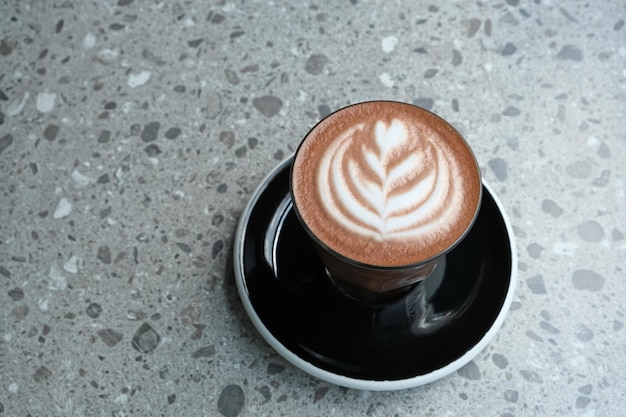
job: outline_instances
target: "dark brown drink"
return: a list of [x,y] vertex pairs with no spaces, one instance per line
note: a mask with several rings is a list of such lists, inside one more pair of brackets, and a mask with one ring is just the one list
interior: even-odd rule
[[365,285],[372,291],[385,291],[389,284],[377,271],[398,273],[428,264],[431,270],[435,260],[459,242],[472,225],[480,206],[482,186],[479,169],[473,153],[461,135],[444,120],[430,112],[415,106],[397,102],[380,101],[356,104],[333,113],[316,125],[305,138],[296,153],[291,176],[292,195],[298,218],[321,249],[331,276],[337,278],[328,264],[347,263],[349,268],[353,266],[366,268],[368,272],[342,272],[352,283],[359,285],[359,273],[365,281],[381,281]]

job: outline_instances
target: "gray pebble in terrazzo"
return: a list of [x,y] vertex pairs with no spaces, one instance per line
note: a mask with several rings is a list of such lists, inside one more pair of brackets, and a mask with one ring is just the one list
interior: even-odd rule
[[563,213],[563,209],[554,201],[550,199],[545,199],[542,203],[542,208],[541,206],[542,211],[551,215],[556,218],[562,215]]
[[578,388],[578,392],[579,392],[584,395],[591,395],[593,388],[593,387],[591,384],[587,384]]
[[514,106],[508,106],[502,113],[503,115],[512,117],[517,116],[521,114],[521,110]]
[[151,142],[157,139],[160,126],[160,122],[151,122],[146,124],[143,129],[140,135],[141,140],[145,142]]
[[545,321],[541,321],[543,322],[540,322],[540,327],[544,330],[551,334],[555,334],[554,335],[561,333],[560,332],[556,327],[549,323]]
[[481,379],[481,375],[480,371],[476,362],[472,360],[466,365],[457,371],[457,374],[462,377],[471,380],[477,380]]
[[211,345],[200,348],[192,353],[191,356],[193,359],[204,358],[212,356],[216,353],[216,349],[215,349],[214,345]]
[[209,92],[208,97],[206,102],[206,106],[205,110],[208,119],[214,119],[218,117],[222,111],[222,100],[221,96],[218,92]]
[[245,157],[247,153],[247,149],[246,145],[243,145],[241,146],[235,150],[235,156],[239,158]]
[[481,25],[481,23],[480,19],[476,18],[470,18],[467,22],[467,36],[468,38],[472,38],[478,31]]
[[596,292],[601,290],[604,284],[605,278],[601,275],[593,270],[583,269],[579,269],[574,271],[572,275],[572,283],[575,289]]
[[461,65],[463,61],[463,57],[460,51],[459,51],[455,49],[452,52],[453,56],[451,62],[454,67]]
[[623,28],[625,24],[625,21],[621,19],[613,26],[613,28],[616,32],[617,31]]
[[273,362],[268,364],[267,369],[267,374],[270,375],[274,375],[282,372],[285,370],[285,366],[280,364],[274,363]]
[[112,329],[100,329],[97,333],[101,340],[109,347],[113,347],[123,339],[123,335],[119,333]]
[[319,104],[318,108],[320,119],[321,119],[327,116],[331,113],[331,109],[328,105],[324,104],[320,105]]
[[108,143],[110,140],[111,135],[111,131],[109,130],[102,130],[97,140],[98,143]]
[[212,248],[212,254],[211,252],[212,259],[215,259],[221,252],[224,247],[224,242],[221,240],[219,240],[215,242]]
[[417,106],[421,107],[427,110],[431,110],[433,108],[434,104],[434,100],[431,98],[418,98],[414,100],[413,99],[413,104]]
[[217,404],[218,411],[225,417],[237,417],[242,410],[245,402],[244,392],[240,386],[234,384],[226,386],[221,392]]
[[133,348],[140,352],[145,353],[149,353],[155,350],[159,344],[160,340],[160,335],[153,329],[151,325],[145,322],[138,328],[132,340],[131,344]]
[[488,166],[493,170],[494,174],[498,180],[503,181],[507,180],[508,176],[508,164],[505,159],[499,158],[494,158],[488,161]]
[[97,259],[103,263],[107,265],[111,263],[112,258],[111,257],[111,252],[109,247],[107,246],[100,246],[98,250],[97,255]]
[[172,140],[177,138],[181,133],[182,132],[180,128],[176,127],[171,127],[173,128],[170,128],[166,131],[164,136],[168,139]]
[[424,78],[428,79],[432,78],[438,73],[438,69],[434,69],[434,68],[432,69],[428,69],[424,74]]
[[270,95],[254,98],[252,102],[254,107],[265,117],[272,117],[278,114],[283,104],[282,100],[277,97]]
[[563,60],[568,60],[575,61],[579,62],[583,60],[583,54],[581,50],[577,47],[573,45],[564,45],[557,54],[557,58]]
[[599,157],[603,159],[607,159],[611,158],[611,154],[610,149],[606,143],[607,142],[602,142],[598,148],[596,152]]
[[18,301],[24,298],[24,293],[22,289],[18,287],[17,287],[8,291],[8,294],[10,298],[14,301]]
[[508,360],[505,356],[496,353],[492,355],[492,360],[497,367],[501,369],[507,368],[508,364]]
[[202,42],[205,39],[201,38],[196,38],[198,39],[194,39],[187,42],[188,46],[194,48],[198,47]]
[[97,179],[96,183],[101,184],[106,184],[110,182],[110,178],[108,174],[103,174]]
[[241,82],[236,72],[230,69],[225,69],[224,72],[226,80],[232,85],[237,85]]
[[52,376],[52,371],[51,371],[45,366],[40,366],[33,375],[35,382],[41,382],[46,380]]
[[611,235],[612,239],[615,241],[619,241],[624,240],[625,235],[624,234],[624,233],[617,229],[613,229]]
[[144,150],[149,157],[155,157],[162,153],[162,152],[158,146],[159,145],[153,144],[151,144],[144,148]]
[[102,311],[102,307],[97,303],[90,303],[86,309],[86,313],[89,317],[94,318],[98,318],[100,315]]
[[505,390],[504,397],[505,401],[515,403],[517,402],[519,398],[519,394],[518,391],[514,390],[507,390],[506,392]]
[[537,294],[545,294],[547,293],[545,285],[543,276],[540,274],[527,279],[526,282],[528,286],[532,293]]
[[611,171],[609,170],[603,170],[600,175],[600,177],[596,178],[592,181],[592,185],[599,187],[601,187],[605,186],[609,183]]
[[319,75],[323,70],[324,66],[328,63],[329,59],[325,55],[321,54],[312,54],[307,60],[305,66],[305,71],[312,75]]
[[576,400],[576,407],[580,409],[580,408],[584,408],[588,406],[591,401],[591,400],[589,397],[585,396],[579,396]]
[[576,338],[581,341],[586,342],[592,340],[594,336],[594,334],[593,330],[586,325],[584,324],[580,324],[576,329],[575,334]]
[[591,174],[592,170],[592,166],[586,161],[580,160],[572,163],[566,166],[566,171],[572,178],[579,179],[583,179],[588,178]]
[[188,254],[192,252],[192,250],[190,246],[185,243],[181,242],[176,243],[176,245],[184,252]]
[[501,51],[501,55],[505,56],[509,56],[514,54],[517,50],[517,48],[513,43],[509,42],[505,44],[505,45]]
[[614,320],[613,325],[613,330],[615,331],[619,331],[624,327],[624,323],[618,320]]
[[541,384],[543,383],[543,379],[536,371],[524,370],[520,370],[519,372],[520,374],[527,382]]
[[7,278],[11,278],[11,272],[4,267],[0,265],[0,275],[2,275]]
[[221,133],[220,131],[219,139],[221,143],[225,145],[229,149],[233,147],[236,141],[235,135],[234,132],[230,131],[222,131]]
[[46,128],[43,133],[44,138],[50,141],[54,141],[56,138],[59,131],[59,126],[55,124],[49,124]]
[[12,144],[13,140],[13,136],[11,134],[7,134],[0,138],[0,154],[1,154]]
[[252,150],[256,148],[259,143],[259,141],[257,138],[253,137],[249,137],[247,140],[248,147]]
[[532,243],[527,247],[527,251],[529,255],[532,259],[539,259],[541,256],[545,248],[542,246],[536,243]]
[[578,234],[584,241],[596,243],[601,241],[604,237],[604,230],[601,225],[597,222],[593,220],[590,220],[585,222],[578,225],[577,230]]

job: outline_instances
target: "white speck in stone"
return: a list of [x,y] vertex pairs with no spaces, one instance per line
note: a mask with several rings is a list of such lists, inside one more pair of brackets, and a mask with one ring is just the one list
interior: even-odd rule
[[188,17],[183,23],[184,26],[187,27],[191,27],[195,26],[195,22],[193,18],[192,17]]
[[28,92],[24,92],[20,98],[13,101],[7,106],[6,111],[6,115],[10,117],[14,116],[20,113],[24,107],[30,95]]
[[125,394],[121,394],[115,398],[114,401],[115,403],[122,404],[126,403],[128,399],[128,396]]
[[596,147],[600,145],[600,142],[598,138],[594,136],[591,136],[587,141],[587,145],[591,147]]
[[55,219],[59,219],[64,217],[70,214],[72,210],[72,206],[70,202],[64,197],[63,198],[62,197],[57,205],[57,206],[53,215],[54,220]]
[[395,48],[398,43],[398,38],[392,35],[382,39],[381,44],[381,45],[383,52],[388,53],[392,52]]
[[5,333],[3,337],[3,338],[6,342],[10,342],[12,339],[12,334],[10,333]]
[[57,95],[54,93],[43,92],[38,94],[36,100],[36,107],[39,112],[43,113],[47,113],[53,110],[55,105],[55,102]]
[[151,72],[147,70],[143,70],[137,74],[130,74],[129,78],[128,79],[128,86],[132,88],[135,88],[143,85],[147,83],[151,76]]
[[78,257],[74,255],[71,255],[67,262],[63,265],[64,270],[71,273],[76,274],[82,266],[82,262],[83,262],[82,258]]
[[494,68],[493,67],[492,63],[488,62],[483,65],[484,69],[488,72],[492,72],[490,71]]
[[71,176],[74,181],[77,188],[82,188],[87,186],[93,181],[90,177],[86,176],[81,173],[76,169],[74,169],[71,175]]
[[568,256],[574,256],[576,252],[578,245],[572,242],[555,242],[552,247],[552,251],[554,254]]
[[116,224],[117,222],[117,221],[109,217],[107,219],[107,224],[112,225]]
[[176,190],[173,192],[173,196],[176,198],[180,199],[184,197],[185,195],[186,194],[182,191],[180,190]]
[[158,165],[159,161],[158,158],[151,157],[147,159],[149,160],[148,161],[154,166]]
[[38,306],[40,310],[44,312],[47,311],[48,311],[48,299],[46,298],[42,298],[38,300]]
[[122,104],[122,111],[126,114],[128,114],[132,109],[132,103],[130,102],[126,102]]
[[115,62],[119,58],[120,54],[120,50],[116,48],[114,49],[110,49],[106,48],[99,51],[98,50],[97,56],[97,60],[101,62],[101,63],[108,64]]
[[62,275],[60,270],[56,266],[52,265],[50,268],[48,275],[49,280],[48,285],[48,289],[57,291],[60,290],[65,290],[67,286],[66,278]]
[[19,385],[15,383],[10,383],[8,387],[8,391],[12,393],[17,393],[19,389]]
[[94,34],[90,33],[88,33],[83,40],[83,47],[87,49],[90,49],[94,47],[96,42],[96,38]]
[[390,88],[394,86],[395,83],[394,82],[389,73],[383,73],[379,75],[379,78],[383,85]]

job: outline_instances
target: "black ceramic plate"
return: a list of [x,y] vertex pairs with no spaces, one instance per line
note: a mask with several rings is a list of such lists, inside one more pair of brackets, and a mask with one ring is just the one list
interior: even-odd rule
[[254,325],[269,344],[294,365],[317,377],[336,384],[354,388],[373,390],[389,390],[406,388],[430,382],[449,374],[467,363],[486,346],[501,325],[512,299],[516,278],[516,252],[509,222],[496,197],[485,183],[480,214],[470,233],[437,267],[433,274],[402,297],[389,302],[374,304],[358,303],[347,298],[334,288],[326,276],[322,265],[293,211],[289,191],[289,170],[292,159],[288,159],[275,168],[266,178],[255,192],[241,217],[235,238],[234,267],[238,289],[244,306]]

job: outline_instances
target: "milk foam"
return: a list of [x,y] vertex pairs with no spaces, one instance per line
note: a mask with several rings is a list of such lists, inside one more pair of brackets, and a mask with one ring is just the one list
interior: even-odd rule
[[380,240],[431,239],[439,232],[445,232],[454,225],[462,209],[463,199],[460,172],[443,143],[433,132],[415,130],[402,120],[396,118],[389,122],[359,123],[346,130],[329,143],[322,156],[316,178],[321,205],[330,217],[346,229],[364,237]]

